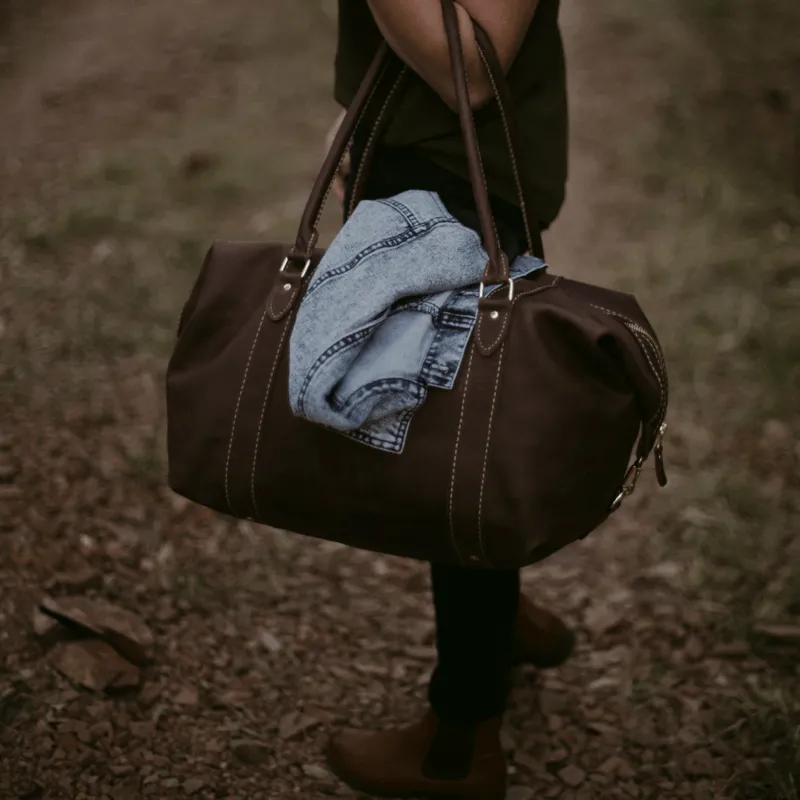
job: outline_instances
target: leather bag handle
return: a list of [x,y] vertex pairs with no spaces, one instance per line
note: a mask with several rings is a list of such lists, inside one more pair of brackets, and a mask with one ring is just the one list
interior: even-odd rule
[[[389,79],[390,85],[379,111],[356,173],[349,210],[350,214],[358,200],[359,191],[383,129],[391,118],[391,109],[401,94],[399,90],[408,69],[391,50],[386,42],[382,41],[340,126],[313,186],[302,217],[295,245],[289,255],[289,260],[308,261],[318,238],[318,227],[324,205],[329,195],[336,173],[344,159],[357,127],[365,123],[368,108],[380,93],[378,89],[383,80]],[[502,251],[492,213],[469,96],[458,20],[452,0],[441,0],[442,9],[458,105],[458,112],[467,152],[469,174],[480,222],[483,240],[489,259],[483,278],[484,283],[508,283],[509,275],[507,258]],[[538,223],[531,198],[525,194],[518,167],[519,154],[523,152],[513,110],[513,98],[497,54],[489,36],[477,22],[472,20],[479,52],[490,79],[494,96],[501,114],[529,249],[536,257],[545,258]]]
[[356,128],[363,123],[368,108],[378,92],[378,88],[387,72],[395,73],[395,81],[401,68],[400,59],[393,59],[389,45],[384,40],[379,47],[335,136],[314,183],[305,207],[294,246],[288,255],[288,261],[299,261],[301,266],[310,259],[318,238],[318,228],[323,208],[332,188],[336,174],[344,159]]
[[[372,126],[369,136],[357,165],[351,165],[355,170],[348,206],[346,210],[347,218],[352,215],[359,200],[364,181],[370,170],[373,158],[382,134],[389,122],[394,107],[401,95],[401,88],[408,71],[407,65],[402,64],[399,73],[393,82]],[[400,62],[397,56],[389,56]]]
[[[500,113],[524,226],[528,250],[539,258],[544,259],[544,250],[533,198],[521,180],[519,163],[524,153],[514,111],[514,101],[504,72],[490,37],[478,22],[472,19],[478,51],[490,80],[494,97]],[[347,215],[351,215],[357,205],[365,176],[369,173],[370,165],[382,133],[391,118],[391,111],[401,94],[401,90],[408,68],[404,65],[391,88],[374,125],[357,168]]]
[[494,96],[501,115],[509,157],[515,182],[529,250],[537,257],[544,260],[544,249],[535,204],[531,193],[526,191],[520,175],[519,162],[525,151],[522,146],[514,108],[514,102],[508,82],[496,51],[490,38],[480,24],[473,20],[473,25],[479,54],[483,62],[490,80]]
[[481,228],[483,243],[489,259],[483,274],[483,283],[508,283],[510,279],[508,260],[501,248],[499,237],[493,217],[477,139],[477,135],[469,97],[466,70],[457,14],[452,0],[440,0],[448,43],[450,59],[459,116],[467,154],[470,181]]
[[[458,19],[453,0],[440,0],[448,42],[459,116],[465,144],[474,199],[479,218],[484,246],[489,258],[483,277],[483,283],[510,283],[508,259],[502,250],[492,212],[469,95],[466,71]],[[513,98],[495,49],[488,35],[476,21],[472,20],[479,52],[491,82],[493,93],[502,117],[508,150],[517,189],[529,247],[532,253],[542,259],[544,254],[538,223],[531,226],[530,214],[534,205],[526,198],[518,167],[519,137],[513,112]]]

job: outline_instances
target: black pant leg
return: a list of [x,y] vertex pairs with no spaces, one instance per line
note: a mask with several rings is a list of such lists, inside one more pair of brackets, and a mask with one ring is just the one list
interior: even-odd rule
[[510,684],[511,649],[519,599],[520,585],[519,571],[513,570],[474,570],[432,563],[431,568],[433,593],[437,630],[438,663],[429,685],[429,702],[441,720],[459,724],[481,722],[504,712]]

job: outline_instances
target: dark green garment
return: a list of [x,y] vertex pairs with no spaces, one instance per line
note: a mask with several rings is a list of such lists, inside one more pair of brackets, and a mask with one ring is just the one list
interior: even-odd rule
[[[558,22],[559,0],[540,0],[534,19],[508,76],[524,150],[519,156],[521,178],[534,197],[539,220],[544,228],[556,217],[563,202],[567,168],[567,113],[565,64]],[[385,148],[419,149],[421,155],[464,178],[468,178],[467,161],[457,115],[417,76],[413,74],[384,138]],[[339,0],[339,36],[336,63],[335,98],[344,107],[350,103],[382,38],[365,0]],[[476,119],[484,164],[491,193],[517,206],[518,201],[501,118],[496,104],[492,102],[477,113]]]

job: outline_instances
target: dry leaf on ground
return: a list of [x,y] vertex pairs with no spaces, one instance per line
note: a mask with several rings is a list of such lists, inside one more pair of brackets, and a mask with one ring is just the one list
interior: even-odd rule
[[53,666],[75,684],[94,691],[103,691],[107,689],[115,689],[132,688],[138,685],[140,680],[140,670],[125,660],[106,642],[97,639],[60,643],[53,652],[51,657]]
[[123,656],[138,666],[143,666],[150,662],[154,639],[150,630],[139,616],[104,600],[71,596],[55,599],[46,597],[40,606],[41,611],[68,626],[81,628],[106,640]]

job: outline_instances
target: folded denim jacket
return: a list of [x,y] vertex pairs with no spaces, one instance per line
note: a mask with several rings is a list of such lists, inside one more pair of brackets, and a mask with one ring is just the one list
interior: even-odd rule
[[[390,199],[361,202],[324,255],[313,276],[298,311],[290,340],[289,397],[293,414],[342,433],[358,441],[393,454],[402,452],[415,409],[424,403],[429,389],[452,390],[477,318],[479,283],[488,259],[478,234],[457,221],[446,209],[437,194],[426,191],[408,191]],[[511,265],[511,276],[518,279],[546,266],[540,259],[522,254]]]

